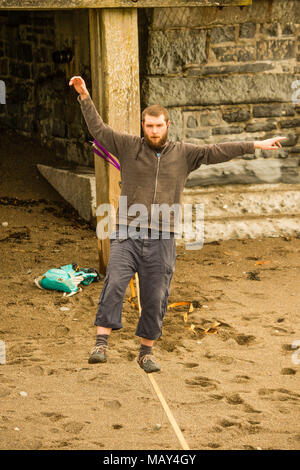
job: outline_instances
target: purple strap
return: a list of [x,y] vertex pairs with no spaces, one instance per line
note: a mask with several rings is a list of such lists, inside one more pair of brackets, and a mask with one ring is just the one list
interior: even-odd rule
[[120,170],[120,166],[116,159],[114,159],[110,153],[96,140],[94,140],[93,143],[93,149],[94,153],[95,153],[109,163],[110,163],[116,168],[119,170]]
[[110,163],[116,168],[119,170],[120,170],[120,168],[118,164],[116,164],[108,159],[109,158],[105,158],[107,157],[97,149],[95,148],[93,148],[94,153],[96,154],[102,158],[109,163]]

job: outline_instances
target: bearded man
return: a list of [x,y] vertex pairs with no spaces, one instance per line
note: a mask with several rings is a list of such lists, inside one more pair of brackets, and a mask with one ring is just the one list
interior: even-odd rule
[[[236,142],[202,145],[168,141],[168,131],[170,124],[167,110],[160,105],[149,106],[142,112],[142,126],[144,137],[136,136],[118,132],[103,122],[94,105],[82,77],[75,76],[68,83],[76,89],[82,112],[91,135],[119,160],[122,184],[121,197],[125,197],[128,204],[128,213],[118,210],[116,228],[110,241],[110,255],[103,287],[99,300],[94,324],[97,328],[95,345],[90,354],[89,363],[103,363],[107,361],[108,340],[112,330],[122,329],[122,309],[125,292],[129,282],[137,271],[139,277],[141,313],[135,334],[141,338],[140,351],[137,360],[141,368],[148,373],[160,371],[160,367],[152,353],[153,342],[161,336],[163,319],[167,308],[171,282],[174,271],[176,258],[175,231],[175,219],[171,217],[164,226],[164,220],[157,220],[154,225],[151,216],[159,204],[180,205],[183,189],[189,173],[199,168],[201,164],[214,164],[227,161],[245,154],[253,154],[256,147],[267,150],[281,148],[280,141],[286,137],[276,137],[262,141],[250,142]],[[141,231],[132,230],[134,218],[130,209],[138,205],[146,209],[139,221]]]

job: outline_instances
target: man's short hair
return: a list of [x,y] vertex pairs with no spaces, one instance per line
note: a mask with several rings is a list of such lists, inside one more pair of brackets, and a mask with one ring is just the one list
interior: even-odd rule
[[161,116],[163,113],[166,122],[170,121],[169,120],[169,115],[167,109],[162,106],[158,104],[153,104],[155,105],[151,105],[144,109],[142,113],[142,122],[146,121],[145,120],[145,116],[148,115],[152,116],[157,117]]

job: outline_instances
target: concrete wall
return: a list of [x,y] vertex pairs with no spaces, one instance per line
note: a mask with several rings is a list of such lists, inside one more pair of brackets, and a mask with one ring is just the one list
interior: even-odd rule
[[[0,79],[4,81],[6,86],[6,105],[0,105],[0,128],[12,128],[18,133],[29,136],[34,134],[40,137],[41,143],[46,145],[53,150],[58,157],[84,165],[93,165],[93,156],[88,141],[90,137],[83,120],[79,106],[76,101],[76,94],[68,85],[68,80],[72,75],[77,74],[83,75],[90,87],[90,66],[88,16],[87,10],[75,10],[71,11],[14,11],[0,12]],[[53,59],[53,52],[70,48],[74,54],[72,61],[66,64],[55,63]]]
[[256,151],[255,156],[248,155],[227,165],[202,168],[188,180],[187,186],[235,183],[299,183],[300,141],[300,106],[293,102],[292,95],[296,96],[295,81],[300,79],[300,6],[298,0],[253,0],[253,6],[220,8],[214,7],[156,9],[147,11],[148,27],[147,58],[143,76],[143,105],[160,102],[169,109],[172,123],[170,138],[200,144],[239,140],[261,140],[276,135],[283,135],[287,137],[283,150],[276,153]]

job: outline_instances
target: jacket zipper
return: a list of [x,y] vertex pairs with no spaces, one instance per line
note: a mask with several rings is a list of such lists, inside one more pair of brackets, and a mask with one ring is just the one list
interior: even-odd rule
[[154,203],[156,195],[157,189],[157,185],[158,175],[160,160],[161,157],[156,157],[158,160],[157,170],[156,172],[155,187],[154,195],[153,199],[153,203]]

